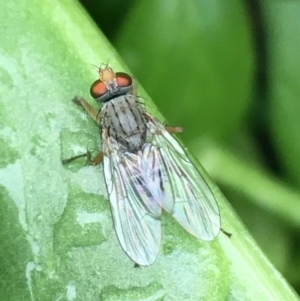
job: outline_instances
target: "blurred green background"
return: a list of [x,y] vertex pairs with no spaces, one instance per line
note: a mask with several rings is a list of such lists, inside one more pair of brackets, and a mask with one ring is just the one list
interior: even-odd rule
[[265,253],[299,293],[300,289],[300,140],[300,86],[299,82],[300,58],[300,1],[243,0],[221,1],[213,0],[199,1],[159,0],[133,1],[113,0],[109,1],[81,0],[83,4],[117,50],[142,85],[153,99],[169,124],[183,126],[185,131],[181,138],[190,148],[202,155],[198,158],[223,191]]

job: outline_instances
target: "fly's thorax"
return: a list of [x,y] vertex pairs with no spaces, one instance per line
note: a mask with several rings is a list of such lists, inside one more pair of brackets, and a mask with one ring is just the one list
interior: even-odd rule
[[137,96],[130,94],[119,96],[103,104],[101,109],[102,125],[103,129],[107,129],[108,137],[112,137],[118,144],[120,150],[125,151],[135,152],[141,149],[145,143],[147,134],[146,120],[144,114],[144,108],[139,102]]

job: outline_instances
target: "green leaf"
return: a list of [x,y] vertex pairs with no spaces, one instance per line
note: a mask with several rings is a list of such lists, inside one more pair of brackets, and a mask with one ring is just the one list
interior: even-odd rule
[[[156,262],[150,267],[136,269],[122,250],[114,232],[101,168],[86,166],[83,159],[65,168],[60,160],[99,146],[99,132],[93,122],[69,100],[75,95],[88,97],[89,86],[98,77],[91,64],[99,64],[110,59],[110,63],[115,70],[127,70],[115,51],[77,3],[70,0],[58,1],[33,1],[17,0],[13,2],[2,1],[0,5],[0,18],[2,22],[0,29],[0,74],[1,78],[0,131],[1,146],[0,153],[1,240],[2,246],[0,250],[1,266],[0,296],[4,300],[204,300],[297,300],[295,293],[266,259],[240,223],[215,185],[205,176],[212,188],[221,207],[224,225],[233,235],[231,240],[221,234],[211,243],[202,242],[189,235],[168,214],[163,216],[163,238],[161,251]],[[160,117],[152,102],[147,100],[147,107],[156,116]],[[140,89],[141,95],[147,95]]]

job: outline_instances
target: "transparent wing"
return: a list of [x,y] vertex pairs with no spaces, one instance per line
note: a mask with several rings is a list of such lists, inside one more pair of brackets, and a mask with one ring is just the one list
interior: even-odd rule
[[165,197],[160,200],[160,205],[167,211],[189,232],[199,238],[206,241],[214,239],[220,231],[220,215],[218,206],[213,194],[204,179],[189,159],[187,155],[175,138],[173,138],[157,120],[153,119],[147,124],[151,132],[155,133],[153,143],[158,145],[162,163],[161,172],[167,176],[168,180],[164,182]]
[[[151,185],[155,185],[156,178],[152,181],[147,181],[145,176],[148,172],[144,165],[149,165],[151,161],[155,159],[152,155],[154,153],[147,148],[147,152],[140,151],[138,154],[126,153],[121,155],[114,151],[110,156],[104,156],[104,172],[110,200],[115,229],[122,248],[133,261],[140,265],[149,265],[154,262],[158,254],[161,240],[161,224],[160,219],[161,211],[161,207],[155,200],[149,188]],[[148,164],[146,163],[144,154],[147,155]]]

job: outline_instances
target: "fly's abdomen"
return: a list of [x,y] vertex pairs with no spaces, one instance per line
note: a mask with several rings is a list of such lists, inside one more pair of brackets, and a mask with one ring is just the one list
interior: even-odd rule
[[138,103],[136,97],[130,94],[125,95],[117,97],[109,101],[104,104],[101,110],[102,120],[102,124],[103,128],[108,129],[109,136],[114,138],[118,143],[123,150],[133,152],[140,150],[145,143],[146,135],[146,122],[145,118],[143,114],[144,111],[142,106]]

